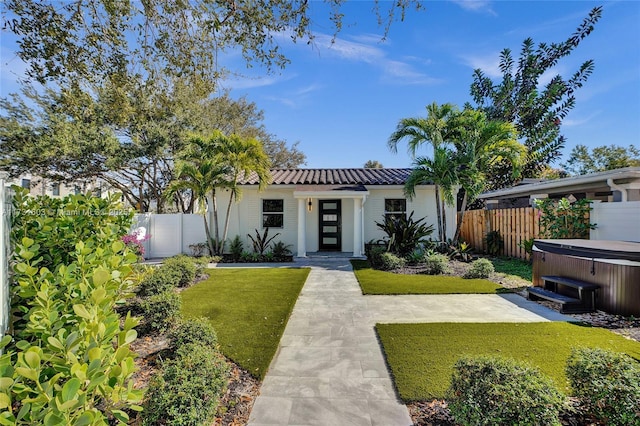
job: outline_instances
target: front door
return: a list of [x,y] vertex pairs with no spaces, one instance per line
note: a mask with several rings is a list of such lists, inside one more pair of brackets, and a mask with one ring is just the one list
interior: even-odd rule
[[319,248],[322,251],[341,251],[341,200],[319,200],[319,225],[320,229],[319,240],[320,241]]

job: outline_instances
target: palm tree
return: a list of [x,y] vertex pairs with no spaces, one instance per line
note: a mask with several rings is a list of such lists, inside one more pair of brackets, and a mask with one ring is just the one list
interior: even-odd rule
[[[517,131],[514,124],[488,120],[484,112],[466,108],[461,112],[454,105],[446,104],[439,106],[434,103],[427,107],[428,114],[427,118],[414,118],[402,119],[388,141],[390,149],[396,152],[398,143],[407,138],[409,151],[415,157],[416,150],[425,143],[430,143],[433,148],[433,159],[422,157],[415,161],[414,177],[407,182],[412,184],[405,186],[405,190],[410,196],[417,184],[432,181],[436,186],[436,200],[439,209],[438,192],[442,191],[444,200],[450,205],[455,205],[454,188],[459,184],[464,191],[460,219],[457,225],[453,241],[457,242],[467,204],[475,199],[486,188],[486,172],[492,166],[498,163],[507,163],[516,177],[525,161],[526,148],[516,140]],[[440,239],[446,239],[446,226],[439,210],[439,222],[443,225],[443,235]]]
[[484,112],[467,108],[455,116],[449,123],[451,127],[451,139],[456,151],[458,182],[463,190],[463,197],[460,210],[460,216],[453,239],[454,243],[458,241],[461,227],[466,209],[468,203],[476,199],[478,195],[484,191],[487,186],[487,173],[496,163],[509,164],[513,178],[517,177],[525,163],[526,155],[526,147],[517,141],[516,137],[517,133],[516,127],[511,123],[492,120],[488,120]]
[[220,163],[224,165],[227,171],[225,186],[230,191],[230,195],[226,213],[223,235],[221,242],[220,252],[223,252],[228,232],[231,208],[234,201],[239,202],[242,196],[242,193],[238,184],[239,180],[244,177],[249,177],[253,172],[258,176],[258,186],[259,190],[263,190],[268,184],[270,180],[270,169],[271,163],[269,158],[265,152],[262,145],[258,140],[251,138],[242,138],[236,135],[226,136],[219,132],[213,145],[213,152]]
[[[438,229],[440,242],[446,240],[446,215],[444,209],[444,201],[445,197],[441,196],[441,182],[449,184],[451,176],[441,181],[437,176],[445,174],[447,167],[451,170],[451,166],[441,164],[451,158],[450,152],[438,152],[438,147],[447,142],[450,136],[450,127],[448,123],[457,111],[454,104],[444,104],[440,106],[434,102],[426,107],[427,111],[427,118],[405,118],[401,120],[388,140],[388,146],[392,152],[397,152],[397,146],[402,140],[407,140],[409,153],[414,159],[419,148],[425,143],[430,143],[433,148],[433,158],[432,163],[428,163],[426,157],[419,157],[414,163],[418,170],[414,176],[413,172],[409,179],[416,183],[405,185],[405,191],[410,199],[415,192],[415,184],[433,183],[435,187]],[[428,176],[428,172],[434,172],[433,176]],[[455,204],[453,197],[450,204]]]
[[[211,233],[207,218],[207,199],[209,195],[214,193],[216,187],[219,183],[221,178],[227,174],[227,170],[225,166],[220,164],[214,159],[203,159],[197,163],[193,163],[185,161],[178,162],[176,169],[176,179],[169,185],[168,192],[169,197],[173,196],[179,191],[186,190],[190,190],[193,198],[196,200],[198,207],[198,212],[202,214],[204,219],[205,233],[209,250],[212,255],[218,252],[217,244],[218,239],[217,234],[215,240],[211,237]],[[216,242],[216,246],[214,246],[214,241]]]
[[[407,197],[411,199],[415,196],[415,189],[417,185],[426,184],[434,184],[440,189],[436,191],[436,205],[438,220],[438,233],[440,241],[445,241],[447,233],[445,203],[451,205],[455,204],[455,196],[454,191],[458,181],[458,177],[456,173],[458,167],[452,167],[452,164],[456,162],[455,153],[451,150],[443,146],[439,146],[434,149],[433,158],[419,157],[414,161],[414,168],[406,182],[404,190]],[[438,193],[442,194],[441,198]]]
[[430,143],[434,148],[449,140],[450,130],[449,121],[458,111],[456,106],[448,103],[440,106],[434,102],[426,107],[427,111],[427,118],[422,118],[418,117],[401,119],[396,129],[389,138],[388,145],[392,152],[397,152],[397,146],[400,141],[407,140],[408,150],[411,156],[415,158],[418,149],[425,143]]

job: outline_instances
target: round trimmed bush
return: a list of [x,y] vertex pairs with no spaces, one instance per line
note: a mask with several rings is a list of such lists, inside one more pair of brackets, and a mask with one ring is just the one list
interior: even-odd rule
[[374,246],[369,250],[369,254],[368,258],[369,262],[374,269],[380,269],[382,265],[382,255],[388,252],[384,246]]
[[489,278],[490,274],[494,272],[494,267],[492,263],[487,259],[482,258],[476,260],[472,262],[470,269],[464,274],[464,278],[470,279],[485,278]]
[[384,252],[380,257],[380,269],[386,271],[398,269],[404,267],[406,263],[405,259],[399,257],[394,254],[389,252]]
[[150,330],[162,333],[169,329],[177,322],[180,317],[181,299],[179,295],[172,290],[168,290],[164,292],[142,299],[140,306],[146,327]]
[[169,337],[174,347],[179,348],[185,345],[193,343],[200,344],[207,347],[213,348],[217,346],[218,340],[214,329],[210,322],[205,318],[191,318],[182,321],[169,333]]
[[185,287],[192,283],[196,276],[197,268],[195,263],[193,259],[187,256],[183,255],[178,255],[173,257],[165,259],[163,262],[163,267],[174,269],[180,271],[180,279],[178,283],[178,287]]
[[180,270],[169,266],[164,265],[159,267],[153,272],[143,278],[138,289],[138,295],[144,297],[163,293],[169,290],[172,290],[178,286],[182,278],[182,274]]
[[584,401],[591,414],[604,421],[607,425],[618,426],[640,426],[640,363],[625,354],[594,348],[580,348],[573,350],[568,360],[566,372],[574,395]]
[[450,273],[451,269],[449,265],[449,258],[443,254],[436,253],[430,255],[425,258],[425,263],[426,273],[430,275],[436,275]]
[[145,409],[142,413],[144,425],[196,425],[212,424],[220,398],[226,386],[229,369],[226,362],[216,350],[199,344],[188,344],[178,349],[176,358],[163,363],[162,370],[153,377],[146,395]]
[[448,401],[450,410],[456,421],[465,426],[498,425],[510,426],[515,425],[559,425],[559,414],[565,403],[565,398],[555,387],[553,381],[541,373],[536,369],[509,359],[489,357],[466,357],[459,360],[455,365]]

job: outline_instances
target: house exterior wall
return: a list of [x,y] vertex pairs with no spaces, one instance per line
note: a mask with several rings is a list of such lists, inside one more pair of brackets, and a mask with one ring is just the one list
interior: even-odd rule
[[[255,235],[255,231],[264,232],[262,225],[262,199],[282,199],[284,203],[283,228],[270,228],[269,236],[280,233],[273,241],[281,241],[289,245],[294,255],[298,250],[297,244],[298,214],[298,199],[293,196],[295,186],[270,187],[260,193],[255,187],[248,186],[242,189],[242,197],[239,203],[232,202],[229,228],[227,237],[229,241],[239,234],[246,250],[251,250],[251,242],[247,234]],[[374,224],[383,220],[386,198],[406,198],[402,186],[386,187],[370,186],[366,188],[369,192],[363,206],[363,241],[382,239],[386,235]],[[414,210],[414,219],[426,217],[425,224],[435,224],[437,215],[435,200],[435,192],[433,186],[426,186],[418,189],[413,200],[407,200],[407,214]],[[319,205],[318,198],[312,198],[312,207],[310,212],[307,207],[307,200],[304,199],[306,239],[306,252],[315,252],[319,250]],[[354,198],[342,198],[341,203],[342,227],[342,252],[354,252]],[[229,192],[217,193],[218,218],[221,237],[224,231],[224,223],[229,197]],[[447,206],[447,222],[448,238],[452,237],[455,230],[455,208]],[[209,215],[213,227],[213,216],[210,208]],[[339,199],[340,192],[336,191],[335,199]],[[330,195],[322,199],[331,199]],[[438,237],[434,231],[433,238]]]
[[[227,238],[228,242],[239,235],[246,250],[251,251],[252,243],[247,234],[254,236],[257,229],[261,234],[265,231],[262,227],[262,199],[282,199],[284,204],[283,228],[270,228],[269,235],[280,234],[274,240],[290,244],[293,252],[297,249],[297,207],[298,201],[293,196],[293,188],[273,188],[260,192],[255,188],[243,188],[240,202],[232,203]],[[225,217],[229,201],[229,192],[217,193],[218,218],[220,237],[221,239],[224,232]],[[211,208],[209,212],[211,226],[213,227],[213,213]]]
[[[364,205],[364,242],[385,238],[384,232],[377,227],[375,222],[382,222],[385,210],[385,199],[399,199],[406,198],[402,187],[395,187],[391,188],[369,188],[370,194]],[[415,196],[412,200],[407,199],[407,215],[414,211],[413,219],[417,220],[426,217],[425,224],[434,226],[433,238],[437,240],[437,229],[436,225],[437,215],[437,209],[435,201],[435,191],[433,187],[430,186],[417,189]],[[453,207],[449,207],[447,214],[447,230],[450,238],[455,233],[455,211]]]

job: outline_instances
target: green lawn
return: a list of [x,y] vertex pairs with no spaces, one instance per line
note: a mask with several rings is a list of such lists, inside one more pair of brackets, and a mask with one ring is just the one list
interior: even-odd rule
[[513,258],[500,257],[502,258],[495,258],[491,260],[494,266],[496,272],[504,273],[510,275],[515,275],[520,277],[532,283],[532,264],[525,260]]
[[266,268],[223,268],[207,270],[209,278],[181,292],[182,302],[182,314],[186,317],[204,317],[209,318],[217,333],[221,351],[227,356],[259,379],[263,379],[267,369],[275,353],[287,322],[310,269]]
[[586,327],[570,323],[546,322],[542,323],[439,323],[417,324],[378,324],[376,327],[400,397],[406,401],[420,400],[444,397],[449,386],[453,365],[463,355],[492,355],[512,358],[528,362],[553,379],[561,390],[567,391],[567,382],[565,374],[566,361],[573,347],[597,347],[626,353],[640,361],[640,343],[630,340],[604,329]]
[[433,275],[410,275],[396,274],[372,269],[366,260],[352,260],[351,262],[363,293],[379,295],[392,294],[492,294],[505,289],[501,286],[485,279],[465,279],[455,276]]

